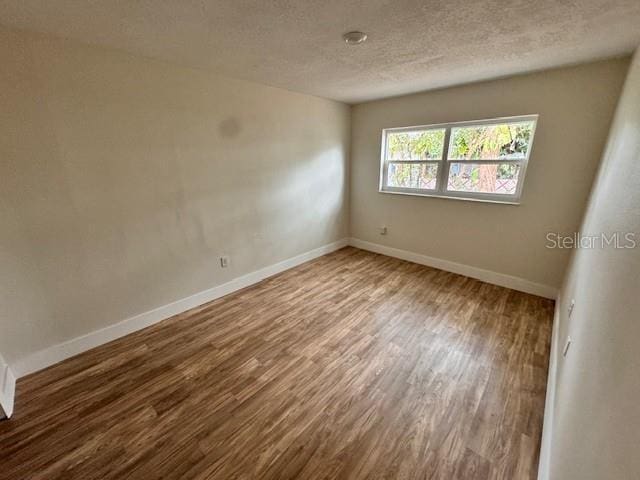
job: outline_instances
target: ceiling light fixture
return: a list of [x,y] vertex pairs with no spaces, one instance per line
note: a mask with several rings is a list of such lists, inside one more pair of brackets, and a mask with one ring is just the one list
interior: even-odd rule
[[363,43],[367,39],[367,35],[365,33],[357,31],[354,31],[343,34],[342,36],[345,42],[350,45],[355,45]]

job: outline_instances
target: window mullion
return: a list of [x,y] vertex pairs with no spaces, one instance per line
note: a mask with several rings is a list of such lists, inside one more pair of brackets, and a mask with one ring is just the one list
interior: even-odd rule
[[446,191],[446,185],[448,173],[448,160],[447,160],[449,149],[449,145],[451,134],[451,127],[446,127],[445,134],[443,150],[441,162],[438,173],[438,179],[436,187],[436,191],[441,193]]

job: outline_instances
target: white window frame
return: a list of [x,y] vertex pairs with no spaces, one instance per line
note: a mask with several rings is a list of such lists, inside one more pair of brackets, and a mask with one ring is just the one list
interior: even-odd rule
[[[394,128],[385,128],[382,132],[379,193],[387,193],[477,201],[519,205],[528,163],[533,147],[538,118],[537,114],[458,122]],[[387,185],[388,166],[389,162],[386,158],[386,140],[389,133],[408,131],[414,132],[445,129],[445,134],[442,158],[438,160],[417,160],[397,161],[391,160],[392,163],[429,164],[438,164],[438,171],[435,189],[429,189],[394,187]],[[533,126],[529,146],[526,157],[522,159],[458,160],[454,159],[448,161],[449,146],[452,128],[485,125],[520,123],[533,120]],[[451,163],[482,164],[499,163],[512,163],[520,166],[515,194],[504,194],[473,192],[461,192],[447,189]]]

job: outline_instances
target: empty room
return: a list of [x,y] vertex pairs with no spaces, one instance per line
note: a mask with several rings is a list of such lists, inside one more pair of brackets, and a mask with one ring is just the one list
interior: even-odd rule
[[186,479],[640,480],[640,2],[636,0],[453,0],[275,1],[241,0],[0,0],[0,480]]

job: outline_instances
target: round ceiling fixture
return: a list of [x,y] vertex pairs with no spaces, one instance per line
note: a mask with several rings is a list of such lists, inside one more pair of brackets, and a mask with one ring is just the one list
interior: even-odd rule
[[342,36],[345,42],[350,45],[355,45],[363,43],[367,39],[367,35],[365,33],[357,31],[354,31],[343,34]]

